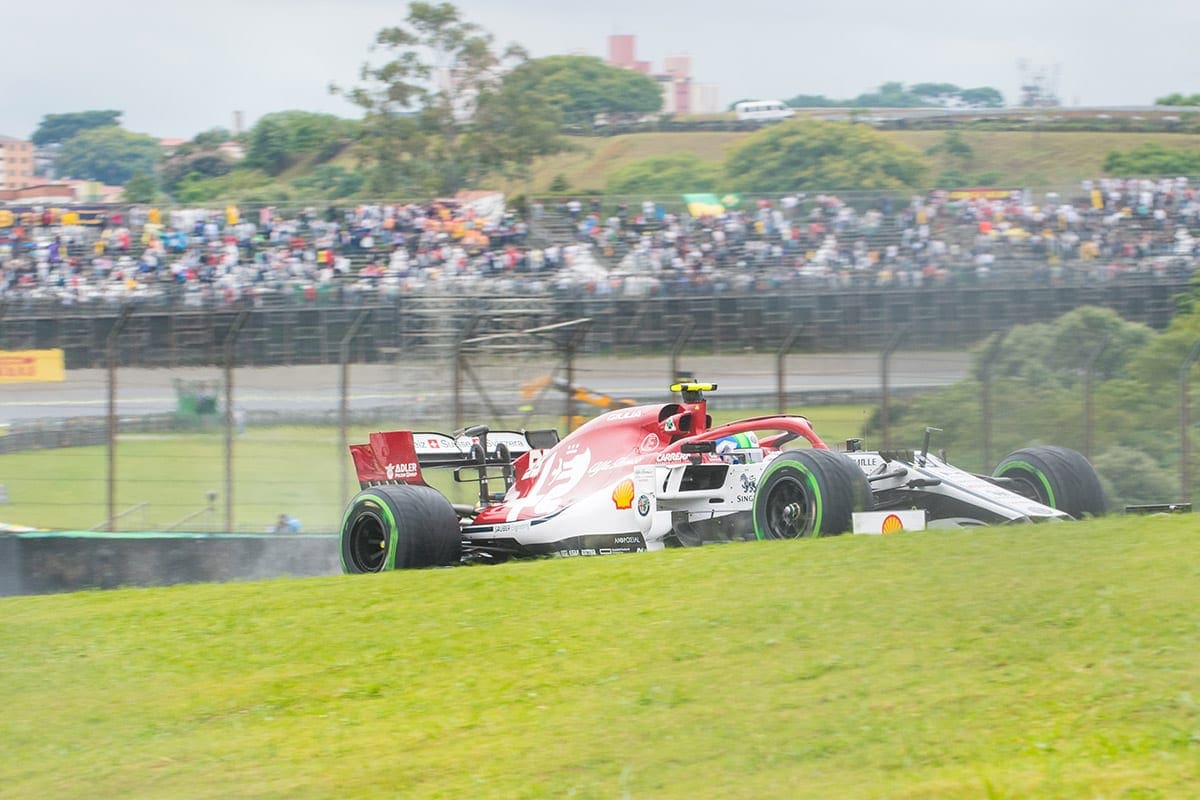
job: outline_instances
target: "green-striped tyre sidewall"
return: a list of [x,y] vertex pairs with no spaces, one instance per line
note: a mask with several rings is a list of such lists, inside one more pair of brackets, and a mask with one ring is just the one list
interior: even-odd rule
[[[820,535],[823,512],[822,493],[816,479],[808,465],[789,457],[785,454],[774,461],[764,472],[758,481],[759,493],[767,485],[771,477],[785,470],[790,470],[799,473],[803,482],[808,488],[810,505],[814,508],[812,530],[812,535]],[[760,514],[754,512],[753,516],[756,539],[761,540],[775,538],[766,534],[760,520]],[[756,493],[756,506],[759,499]]]
[[1011,477],[1012,473],[1023,472],[1032,476],[1041,487],[1043,491],[1041,495],[1044,499],[1045,504],[1057,509],[1054,490],[1049,478],[1042,470],[1026,461],[1014,460],[1006,462],[997,469],[996,476],[1001,477]]
[[1106,510],[1106,502],[1100,481],[1093,467],[1080,452],[1061,446],[1038,445],[1017,450],[1002,459],[993,472],[994,476],[1019,480],[1029,485],[1042,503],[1077,518],[1103,515]]
[[778,533],[767,529],[770,497],[784,476],[794,480],[804,491],[806,504],[811,510],[811,527],[799,536],[810,537],[841,534],[852,529],[854,512],[869,510],[875,505],[865,474],[846,454],[820,449],[796,449],[779,454],[767,466],[758,480],[752,514],[755,536],[759,540],[779,538]]
[[355,573],[360,572],[348,563],[349,553],[349,544],[343,539],[350,534],[348,527],[352,517],[356,517],[364,506],[368,506],[379,515],[385,526],[387,543],[384,563],[379,571],[386,571],[394,569],[398,540],[398,528],[395,517],[387,499],[374,489],[367,489],[360,492],[348,506],[342,520],[340,550],[342,570],[346,573]]
[[[436,490],[426,485],[397,484],[372,487],[363,490],[352,500],[343,518],[339,544],[343,571],[350,573],[375,572],[388,570],[445,566],[460,563],[462,550],[461,530],[458,517],[449,501]],[[384,551],[382,562],[377,564],[364,553],[360,536],[373,538],[376,533]],[[364,523],[373,529],[362,530]]]

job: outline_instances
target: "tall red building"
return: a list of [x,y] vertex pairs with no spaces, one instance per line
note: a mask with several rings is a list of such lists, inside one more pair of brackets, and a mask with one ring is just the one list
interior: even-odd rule
[[691,56],[686,54],[669,55],[665,58],[662,72],[653,72],[649,61],[638,60],[636,56],[636,36],[631,34],[608,36],[608,55],[606,63],[611,66],[634,70],[654,78],[659,84],[663,97],[663,112],[670,114],[716,113],[718,109],[716,86],[695,83],[691,76]]
[[650,63],[646,61],[640,61],[636,59],[636,36],[631,34],[622,34],[608,36],[608,57],[607,61],[609,65],[637,71],[643,74],[650,74]]

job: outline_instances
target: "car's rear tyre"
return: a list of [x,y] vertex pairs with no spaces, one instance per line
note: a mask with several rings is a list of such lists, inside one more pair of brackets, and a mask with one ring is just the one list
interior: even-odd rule
[[1082,454],[1069,448],[1057,446],[1034,446],[1015,451],[1002,459],[993,472],[993,476],[1012,480],[1009,487],[1024,496],[1064,512],[1077,519],[1087,516],[1099,516],[1105,513],[1106,503],[1101,483],[1093,467]]
[[851,530],[853,512],[873,509],[873,500],[866,477],[855,463],[843,454],[831,450],[785,450],[768,465],[759,479],[752,511],[756,539],[788,539],[839,534]]
[[372,487],[361,491],[353,498],[344,515],[340,536],[341,561],[344,572],[354,574],[381,572],[385,570],[442,566],[459,563],[461,556],[461,531],[456,514],[448,500],[433,488],[421,485],[400,484]]

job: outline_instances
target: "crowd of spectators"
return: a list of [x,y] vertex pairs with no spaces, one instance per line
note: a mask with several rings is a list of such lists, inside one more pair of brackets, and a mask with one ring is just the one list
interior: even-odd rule
[[271,205],[246,214],[234,206],[219,209],[179,208],[164,212],[154,208],[115,210],[84,225],[71,214],[39,209],[18,214],[7,228],[0,227],[0,295],[55,298],[68,303],[104,298],[122,299],[179,293],[189,302],[258,300],[290,291],[312,300],[336,288],[339,293],[370,290],[419,291],[429,283],[482,279],[507,271],[554,269],[565,248],[546,248],[533,255],[526,246],[526,223],[504,212],[487,218],[450,200],[422,205],[364,205],[344,210],[307,208],[286,214]]
[[603,217],[596,211],[572,221],[575,238],[588,242],[619,264],[619,274],[650,274],[670,283],[777,287],[790,282],[834,288],[861,286],[916,286],[950,282],[1021,281],[1039,285],[1073,285],[1113,280],[1129,274],[1168,275],[1191,274],[1200,264],[1200,196],[1183,178],[1169,181],[1086,181],[1076,198],[1065,199],[1050,191],[1036,200],[1029,192],[996,190],[938,191],[901,200],[885,195],[854,205],[830,194],[789,196],[715,214],[675,214],[649,203],[631,215],[624,206]]
[[925,285],[1003,280],[1066,285],[1110,281],[1126,275],[1187,275],[1200,266],[1200,195],[1184,180],[1086,180],[1072,197],[1005,190],[938,191],[912,197],[799,194],[769,199],[726,198],[724,207],[686,210],[682,204],[569,200],[514,210],[447,201],[286,211],[272,205],[248,211],[237,208],[113,208],[86,222],[70,210],[26,209],[0,216],[0,298],[53,298],[63,304],[162,296],[182,297],[185,303],[262,303],[279,296],[314,302],[324,297],[438,292],[644,294],[664,292]]

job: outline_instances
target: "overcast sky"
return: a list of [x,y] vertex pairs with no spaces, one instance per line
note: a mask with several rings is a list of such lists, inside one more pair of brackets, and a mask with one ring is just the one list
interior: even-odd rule
[[[1200,92],[1200,2],[1184,0],[1007,0],[1003,2],[862,0],[858,2],[795,2],[756,0],[608,0],[582,3],[567,0],[462,0],[454,5],[503,44],[520,43],[535,57],[576,52],[604,57],[609,34],[635,33],[639,57],[659,68],[665,55],[691,54],[694,80],[717,85],[722,106],[743,97],[787,98],[804,93],[846,100],[889,81],[953,83],[961,87],[993,86],[1015,104],[1023,63],[1047,76],[1064,104],[1091,106],[1148,105],[1164,94]],[[408,3],[395,0],[50,0],[44,3],[7,0],[0,15],[0,135],[28,138],[46,114],[98,109],[121,109],[125,128],[158,136],[188,138],[213,127],[232,127],[234,111],[242,111],[246,127],[266,113],[294,108],[357,117],[355,109],[326,91],[330,82],[353,84],[376,30],[403,22]]]

